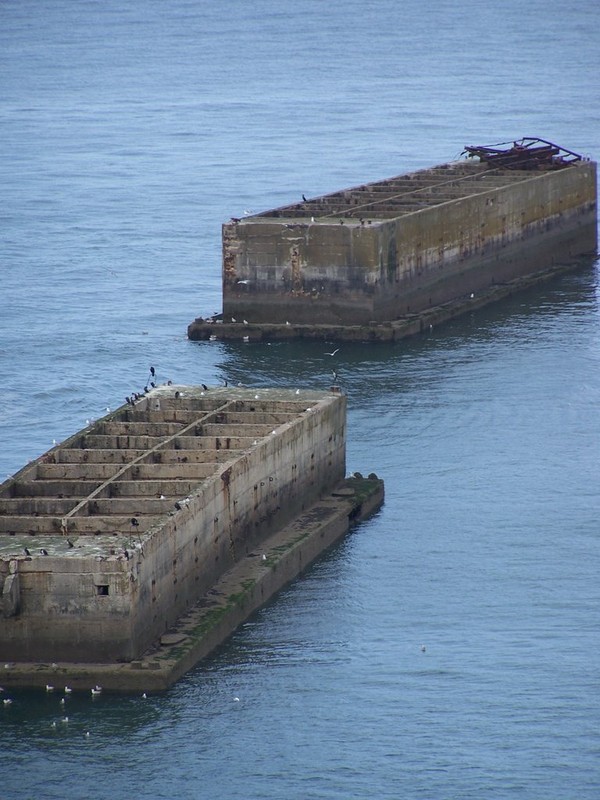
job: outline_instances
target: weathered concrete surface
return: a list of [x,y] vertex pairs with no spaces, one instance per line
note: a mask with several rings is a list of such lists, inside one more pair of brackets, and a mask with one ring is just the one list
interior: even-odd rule
[[43,687],[49,684],[59,687],[67,685],[76,690],[88,691],[98,684],[106,690],[118,692],[154,692],[166,689],[199,661],[208,655],[257,609],[304,570],[329,547],[346,534],[350,527],[374,513],[383,502],[383,482],[373,475],[368,478],[354,477],[345,480],[330,494],[317,501],[286,526],[265,539],[256,549],[248,553],[217,579],[214,584],[194,606],[172,624],[167,635],[161,637],[138,659],[126,664],[45,662],[41,663],[6,661],[0,668],[3,687]]
[[[350,326],[388,322],[475,294],[486,294],[494,287],[563,263],[597,249],[596,163],[581,160],[547,173],[489,168],[484,164],[458,162],[372,184],[231,222],[223,226],[223,320],[246,320],[252,325],[272,324]],[[202,326],[192,322],[189,331],[190,338],[203,338]]]
[[392,321],[380,323],[375,322],[351,325],[250,323],[246,325],[242,323],[199,319],[190,324],[188,331],[189,338],[196,341],[217,340],[264,342],[293,339],[305,339],[325,341],[380,342],[396,341],[428,331],[448,320],[502,299],[515,293],[578,268],[593,261],[584,257],[551,267],[529,275],[504,282],[413,314],[406,314]]
[[221,574],[247,555],[255,546],[343,480],[345,472],[346,399],[338,393],[263,389],[180,387],[158,387],[131,405],[124,406],[40,457],[0,486],[0,589],[4,614],[0,624],[0,661],[129,661],[137,658],[209,589]]

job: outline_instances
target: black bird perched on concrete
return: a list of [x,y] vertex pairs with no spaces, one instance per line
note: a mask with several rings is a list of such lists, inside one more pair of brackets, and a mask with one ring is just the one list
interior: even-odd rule
[[74,546],[73,542],[69,539],[67,539],[67,544],[69,548],[73,548]]
[[26,547],[23,548],[24,553],[26,556],[30,556],[30,552],[28,548]]
[[308,202],[307,199],[303,193],[302,196],[303,202]]
[[43,556],[47,556],[48,555],[48,551],[46,549],[42,548],[41,547],[40,552]]
[[202,387],[204,391],[208,391],[208,389],[207,385],[203,384],[201,384]]
[[139,522],[137,518],[133,517],[132,519],[131,517],[131,524],[132,526],[137,527],[139,526]]

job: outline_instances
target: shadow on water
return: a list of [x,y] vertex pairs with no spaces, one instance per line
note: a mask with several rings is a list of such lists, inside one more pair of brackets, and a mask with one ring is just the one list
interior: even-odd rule
[[572,317],[598,306],[598,260],[594,258],[582,259],[581,266],[573,271],[442,324],[428,332],[393,343],[354,343],[299,340],[251,343],[225,342],[194,342],[197,348],[217,348],[220,356],[215,358],[215,370],[230,384],[256,387],[309,388],[327,391],[336,382],[354,403],[360,404],[387,394],[406,394],[423,385],[424,376],[434,385],[444,380],[448,371],[460,364],[480,358],[484,349],[488,358],[493,357],[494,347],[510,346],[516,348],[526,346],[538,338],[540,329],[546,329],[550,337],[564,315]]

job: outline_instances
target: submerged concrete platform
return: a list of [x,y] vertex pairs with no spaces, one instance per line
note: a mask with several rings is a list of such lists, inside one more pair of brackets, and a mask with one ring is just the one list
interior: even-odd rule
[[322,553],[345,535],[351,526],[365,519],[381,506],[384,495],[383,482],[373,474],[366,478],[356,476],[346,479],[330,493],[313,504],[287,525],[267,538],[219,577],[203,596],[137,659],[128,663],[26,662],[7,661],[0,665],[0,680],[5,689],[20,687],[43,688],[49,684],[61,690],[66,684],[76,691],[89,691],[98,685],[109,692],[162,692],[226,640],[240,624],[317,559]]

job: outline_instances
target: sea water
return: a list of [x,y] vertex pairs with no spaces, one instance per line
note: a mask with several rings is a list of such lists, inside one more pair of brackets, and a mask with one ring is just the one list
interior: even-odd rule
[[297,342],[265,344],[192,343],[185,337],[188,322],[221,309],[220,224],[232,217],[455,159],[466,144],[486,144],[537,135],[596,158],[600,155],[599,8],[596,2],[531,2],[354,0],[146,1],[5,0],[0,6],[1,245],[0,322],[0,474],[3,478],[143,387],[152,364],[160,381],[327,388],[334,367],[348,397],[348,471],[375,472],[386,480],[386,505],[239,629],[223,647],[164,694],[149,697],[71,694],[61,706],[62,691],[11,691],[12,705],[0,707],[1,800],[152,798],[597,798],[600,794],[599,546],[600,338],[597,265],[592,258],[568,275],[394,345],[343,344],[333,359],[330,344]]

